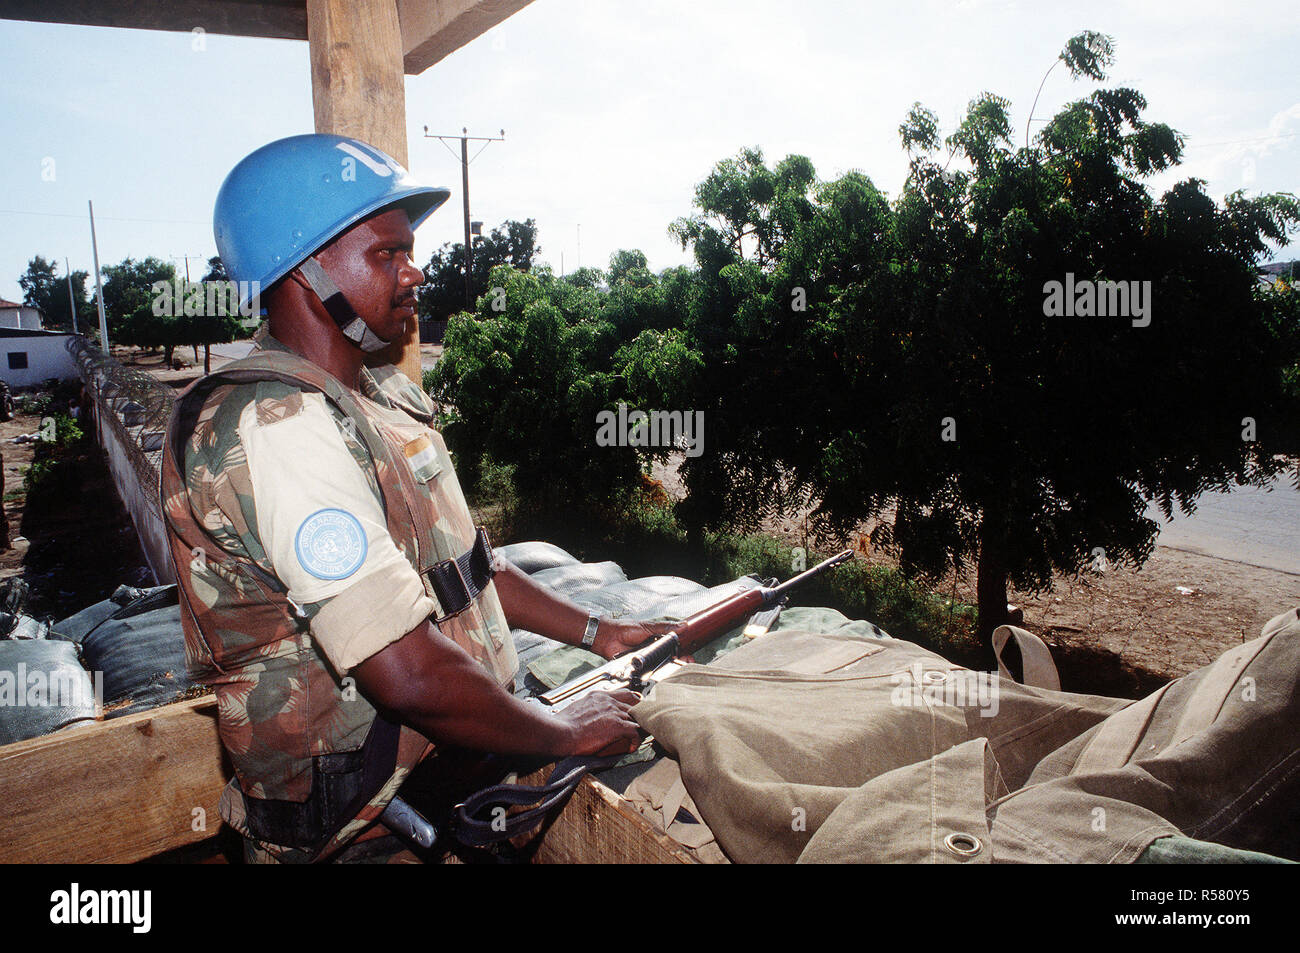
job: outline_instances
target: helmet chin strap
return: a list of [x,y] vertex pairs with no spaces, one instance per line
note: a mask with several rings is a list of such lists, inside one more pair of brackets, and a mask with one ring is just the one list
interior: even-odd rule
[[309,257],[298,266],[300,271],[344,336],[364,352],[371,353],[382,349],[390,343],[380,337],[365,323],[314,257]]

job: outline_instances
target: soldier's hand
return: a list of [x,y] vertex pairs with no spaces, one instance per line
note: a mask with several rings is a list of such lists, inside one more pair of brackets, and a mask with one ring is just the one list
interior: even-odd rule
[[633,752],[640,744],[641,738],[637,724],[629,714],[630,709],[641,697],[628,689],[614,692],[594,691],[572,703],[559,716],[569,721],[573,732],[573,743],[569,754],[602,756]]
[[648,641],[668,633],[673,630],[675,623],[602,620],[592,651],[607,659],[612,659],[643,645]]

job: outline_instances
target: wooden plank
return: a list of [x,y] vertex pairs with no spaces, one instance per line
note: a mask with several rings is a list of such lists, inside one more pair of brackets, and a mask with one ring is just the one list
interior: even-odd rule
[[[624,798],[594,778],[584,777],[562,811],[546,830],[533,862],[550,864],[580,863],[585,864],[692,864],[698,862],[688,851],[645,818]],[[539,775],[525,783],[541,783],[544,777]]]
[[[7,0],[0,9],[0,18],[65,24],[185,32],[198,28],[212,34],[302,40],[309,39],[309,3],[304,0]],[[532,0],[399,0],[402,43],[401,52],[406,74],[417,75],[527,5]]]
[[[209,695],[131,715],[0,747],[0,863],[131,862],[214,836],[222,822],[216,805],[228,778],[217,730],[215,700]],[[195,830],[197,808],[206,829]]]
[[[404,166],[408,164],[405,113],[405,88],[402,67],[402,37],[395,0],[307,0],[315,132],[351,136],[377,146]],[[412,321],[406,338],[375,354],[370,363],[395,364],[418,385],[421,379],[418,321]]]
[[397,0],[404,46],[404,67],[407,74],[416,75],[468,43],[527,5],[532,0]]
[[[218,799],[230,776],[217,733],[215,699],[208,695],[145,712],[0,747],[0,863],[129,863],[212,838],[219,828]],[[546,831],[534,857],[534,863],[697,863],[692,854],[636,811],[628,801],[595,779],[587,776]],[[195,830],[195,808],[203,809],[204,828]],[[524,782],[541,783],[549,768]]]
[[307,38],[307,20],[304,0],[122,0],[6,0],[0,12],[0,18],[43,22],[110,27],[189,32],[196,28],[215,34],[302,40]]

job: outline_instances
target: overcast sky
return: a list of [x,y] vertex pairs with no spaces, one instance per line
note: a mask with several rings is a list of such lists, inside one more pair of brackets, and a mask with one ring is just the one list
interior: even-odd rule
[[[1184,165],[1150,182],[1157,194],[1180,177],[1202,177],[1216,199],[1234,190],[1300,192],[1300,20],[1276,3],[1186,1],[1141,3],[953,2],[876,3],[744,0],[650,0],[644,3],[536,0],[497,28],[406,83],[410,166],[419,179],[452,188],[452,199],[416,233],[421,265],[439,244],[461,239],[459,159],[421,130],[492,135],[504,127],[507,141],[490,144],[470,166],[472,214],[489,228],[509,218],[538,220],[542,258],[554,266],[603,265],[617,248],[640,247],[655,270],[690,260],[666,233],[671,220],[690,213],[693,188],[717,161],[745,146],[760,146],[770,162],[794,152],[811,157],[822,179],[859,169],[893,196],[907,171],[896,129],[914,100],[933,108],[949,132],[971,98],[986,90],[1011,99],[1018,142],[1042,76],[1070,36],[1087,28],[1113,36],[1117,58],[1107,85],[1136,86],[1150,101],[1146,119],[1168,123],[1188,137]],[[210,221],[214,197],[226,173],[242,156],[268,141],[313,130],[307,43],[208,35],[198,51],[191,35],[0,21],[4,147],[0,152],[0,297],[21,300],[18,279],[35,253],[92,271],[86,200],[95,200],[101,266],[131,257],[207,257],[215,253]],[[1035,114],[1043,118],[1092,89],[1060,68],[1050,76]]]

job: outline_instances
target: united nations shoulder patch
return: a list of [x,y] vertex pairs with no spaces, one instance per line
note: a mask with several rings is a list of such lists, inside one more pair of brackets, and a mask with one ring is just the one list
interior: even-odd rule
[[295,547],[299,563],[311,575],[324,580],[336,580],[346,578],[356,572],[364,562],[367,551],[367,540],[360,522],[349,512],[334,507],[317,511],[306,518],[300,526],[295,537]]

